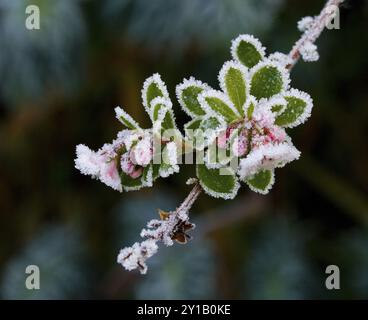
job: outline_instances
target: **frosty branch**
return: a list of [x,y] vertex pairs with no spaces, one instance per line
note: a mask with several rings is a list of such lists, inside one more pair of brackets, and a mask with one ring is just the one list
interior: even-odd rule
[[128,270],[139,269],[142,274],[147,272],[146,260],[157,252],[159,241],[170,247],[174,242],[185,243],[190,237],[188,232],[195,227],[189,220],[189,210],[202,191],[213,197],[231,199],[236,196],[241,182],[246,184],[253,191],[266,195],[273,186],[275,169],[299,158],[300,152],[296,149],[286,131],[305,122],[310,115],[313,105],[311,97],[306,93],[290,87],[290,70],[301,56],[305,61],[316,61],[318,57],[317,48],[314,43],[324,28],[335,17],[340,0],[329,0],[318,17],[306,17],[299,21],[298,27],[303,33],[288,55],[278,52],[268,55],[259,40],[250,35],[240,35],[232,42],[231,51],[232,60],[225,62],[218,76],[221,91],[213,89],[208,85],[194,78],[186,79],[176,87],[177,101],[191,119],[184,127],[185,136],[177,128],[170,98],[166,86],[157,73],[145,80],[142,91],[143,105],[152,122],[152,128],[144,129],[120,107],[115,108],[116,116],[126,128],[119,132],[116,139],[95,152],[84,145],[77,145],[76,167],[84,174],[90,175],[118,191],[129,191],[152,186],[154,181],[160,177],[164,178],[179,171],[183,155],[187,164],[192,162],[195,154],[196,177],[188,180],[188,184],[195,183],[192,191],[175,211],[167,212],[159,210],[160,218],[149,221],[141,233],[142,241],[121,250],[117,260]]

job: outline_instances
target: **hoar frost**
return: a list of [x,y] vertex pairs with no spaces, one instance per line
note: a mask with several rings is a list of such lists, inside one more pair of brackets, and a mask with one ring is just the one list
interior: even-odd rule
[[[186,184],[193,184],[211,196],[230,200],[235,197],[242,182],[247,184],[251,190],[263,194],[267,194],[275,182],[275,170],[299,158],[300,153],[293,144],[286,130],[301,124],[310,116],[313,104],[311,97],[306,93],[290,87],[289,67],[294,63],[291,56],[278,52],[267,55],[266,50],[258,39],[250,35],[241,35],[232,41],[231,50],[232,60],[225,62],[218,73],[219,89],[215,89],[193,77],[186,79],[176,87],[176,97],[181,107],[191,119],[184,127],[186,134],[184,138],[177,128],[168,89],[158,73],[145,80],[142,91],[142,103],[152,123],[152,128],[144,129],[128,114],[120,107],[115,108],[116,118],[127,128],[119,132],[115,140],[94,152],[85,145],[77,145],[75,167],[83,174],[91,176],[118,191],[129,191],[151,186],[158,177],[166,177],[179,171],[180,158],[186,152],[195,153],[201,157],[196,163],[196,178],[190,178]],[[160,218],[149,221],[146,228],[142,230],[141,235],[144,240],[121,250],[116,261],[128,270],[138,269],[142,274],[147,272],[146,260],[157,252],[159,241],[170,247],[174,242],[185,243],[190,237],[187,232],[194,228],[188,217],[190,205],[172,212],[160,212]],[[311,42],[306,41],[300,49],[300,53],[305,61],[314,61],[318,59],[317,47]],[[306,17],[297,23],[299,29],[306,33],[313,27],[314,18]],[[189,151],[183,150],[183,146],[188,147]],[[171,134],[166,135],[168,129]],[[157,155],[160,162],[156,162]]]

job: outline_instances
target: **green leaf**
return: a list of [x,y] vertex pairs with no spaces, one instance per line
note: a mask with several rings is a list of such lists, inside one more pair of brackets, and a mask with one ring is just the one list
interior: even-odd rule
[[214,116],[209,116],[211,117],[204,118],[201,122],[198,128],[202,130],[204,132],[207,130],[217,130],[223,126],[222,122],[216,117]]
[[147,166],[144,169],[142,176],[142,183],[144,186],[151,187],[153,183],[153,165],[151,164]]
[[274,105],[271,107],[271,111],[275,113],[279,113],[282,112],[283,108],[284,110],[284,105]]
[[151,102],[151,112],[150,117],[151,115],[152,122],[158,121],[160,118],[161,113],[165,112],[164,110],[168,109],[167,110],[172,108],[172,104],[170,100],[162,97],[155,97]]
[[240,119],[241,117],[231,101],[229,101],[226,95],[218,91],[213,90],[202,93],[199,98],[202,106],[209,114],[213,112],[223,119],[226,123],[230,123]]
[[[236,196],[239,186],[236,176],[232,169],[228,168],[216,169],[209,169],[203,164],[198,164],[197,167],[197,176],[199,180],[200,184],[206,193],[213,197],[220,198],[228,199],[232,199]],[[220,173],[228,173],[227,175]]]
[[198,100],[198,95],[204,91],[204,90],[208,90],[209,86],[193,78],[188,79],[190,80],[184,79],[183,83],[176,87],[176,92],[178,100],[181,106],[186,113],[193,118],[197,116],[201,116],[205,115],[205,112],[201,106]]
[[247,67],[251,68],[257,64],[263,59],[265,54],[264,49],[261,44],[259,40],[250,35],[240,35],[234,40],[233,40],[231,49],[232,57],[240,62]]
[[250,101],[249,105],[247,109],[247,115],[248,119],[251,119],[255,108],[255,101]]
[[258,68],[258,65],[255,70],[252,71],[251,80],[251,84],[250,93],[258,99],[265,98],[270,98],[285,89],[288,84],[288,80],[287,73],[279,67],[275,65],[271,64],[261,64]]
[[165,115],[162,122],[162,128],[165,129],[171,129],[175,128],[175,122],[173,112],[170,110],[168,110]]
[[139,177],[134,179],[128,175],[123,172],[120,173],[121,182],[123,187],[124,191],[132,191],[141,189],[143,187],[148,187],[152,186],[153,182],[153,165],[149,165],[145,167],[144,167],[142,175]]
[[246,77],[247,70],[242,65],[237,63],[233,61],[230,61],[225,63],[221,70],[219,75],[220,83],[222,89],[227,94],[241,116],[244,116],[244,109],[243,107],[246,101],[247,95],[247,88]]
[[155,74],[145,80],[142,91],[142,96],[143,104],[148,114],[151,115],[151,103],[155,98],[160,97],[167,99],[169,99],[169,97],[167,89],[165,84],[161,79],[160,75],[159,74]]
[[285,127],[291,128],[296,126],[304,122],[310,115],[313,104],[312,100],[308,94],[304,92],[300,91],[296,89],[292,89],[284,95],[287,102],[286,110],[276,117],[275,124]]
[[144,185],[143,184],[142,176],[138,178],[134,179],[123,172],[121,172],[120,175],[122,187],[123,187],[124,191],[132,191],[141,189]]
[[188,138],[193,138],[193,134],[194,135],[196,129],[199,129],[200,126],[203,118],[202,117],[198,117],[198,118],[193,119],[184,125],[184,129],[185,133]]
[[206,167],[211,169],[223,167],[225,165],[231,160],[231,149],[228,148],[224,149],[218,147],[217,144],[216,140],[210,144],[207,149],[205,156],[205,163]]
[[140,128],[138,123],[127,113],[121,108],[120,107],[116,107],[115,109],[116,117],[121,123],[129,129],[133,130],[138,129]]
[[262,194],[267,194],[271,188],[274,182],[274,172],[271,170],[262,170],[257,173],[252,177],[246,181],[251,190]]
[[214,116],[210,116],[203,119],[198,129],[200,130],[194,132],[195,136],[195,147],[200,150],[201,149],[205,147],[214,141],[217,135],[220,130],[225,128],[226,126],[221,120]]
[[153,131],[157,133],[160,132],[163,134],[165,130],[174,129],[176,129],[175,119],[174,115],[173,110],[166,107],[162,107],[159,111],[157,120],[153,122]]
[[152,164],[153,169],[153,173],[152,174],[153,180],[156,180],[159,176],[159,174],[160,164]]

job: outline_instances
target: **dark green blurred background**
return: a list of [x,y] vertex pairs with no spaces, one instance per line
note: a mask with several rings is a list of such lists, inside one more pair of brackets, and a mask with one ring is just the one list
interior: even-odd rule
[[[115,261],[120,248],[139,240],[139,232],[147,220],[157,217],[157,208],[170,210],[176,207],[190,189],[185,184],[186,178],[194,175],[193,166],[182,166],[181,173],[157,182],[151,189],[121,194],[79,173],[74,167],[75,144],[84,143],[95,149],[112,140],[121,127],[114,115],[114,106],[121,105],[141,123],[149,124],[140,101],[140,90],[144,79],[158,71],[167,83],[172,98],[176,85],[191,75],[217,87],[217,74],[223,62],[230,59],[230,41],[240,33],[252,33],[261,40],[270,52],[277,51],[288,52],[299,35],[296,24],[302,16],[318,14],[324,1],[276,0],[107,0],[103,1],[53,0],[0,0],[0,244],[0,297],[7,299],[42,298],[173,298],[182,299],[217,298],[265,299],[334,298],[368,298],[368,142],[368,38],[368,1],[346,1],[340,12],[340,30],[325,31],[318,41],[320,60],[315,63],[299,62],[292,72],[292,86],[310,93],[314,100],[314,109],[310,121],[291,132],[296,147],[303,152],[301,159],[277,171],[275,186],[268,196],[255,195],[244,187],[234,201],[219,201],[202,194],[192,211],[192,219],[199,227],[193,231],[194,240],[187,245],[164,248],[150,261],[148,274],[143,276],[123,270]],[[41,9],[41,29],[36,31],[25,30],[25,6],[36,3]],[[25,290],[25,267],[32,263],[41,268],[41,290]],[[340,266],[341,290],[325,289],[326,267],[332,264]],[[174,109],[181,127],[188,119],[175,104]]]

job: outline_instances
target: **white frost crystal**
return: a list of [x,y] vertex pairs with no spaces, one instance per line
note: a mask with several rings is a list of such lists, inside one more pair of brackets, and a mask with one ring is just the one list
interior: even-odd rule
[[313,62],[318,60],[319,59],[319,55],[317,50],[317,46],[311,42],[307,41],[303,46],[301,46],[299,50],[302,57],[304,61],[309,62]]
[[292,62],[291,56],[290,58],[289,55],[279,52],[275,52],[271,54],[270,54],[268,58],[269,60],[280,64],[284,67],[288,66],[288,65],[292,64],[293,60]]
[[299,31],[304,32],[310,29],[314,22],[314,18],[310,16],[305,16],[307,17],[304,17],[298,21],[297,26],[299,30]]
[[140,243],[136,242],[132,247],[128,247],[121,250],[117,258],[117,262],[121,264],[125,269],[130,270],[139,269],[142,275],[147,272],[147,266],[145,262],[148,258],[152,257],[157,251],[158,247],[155,240],[148,239]]

